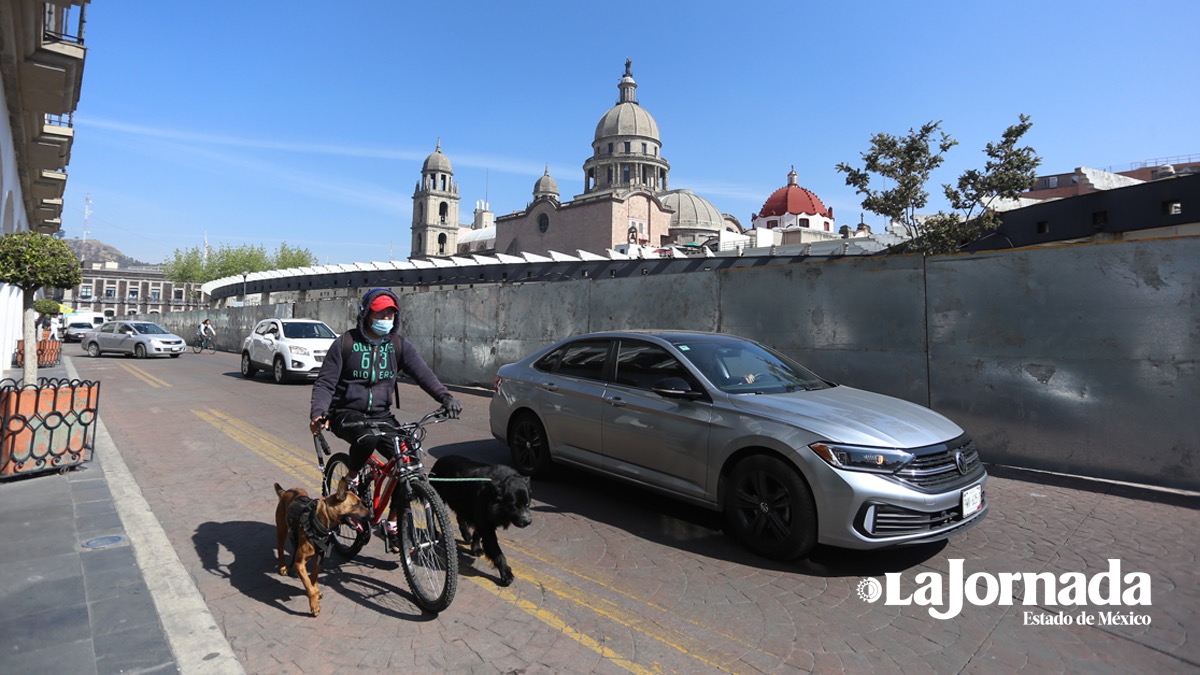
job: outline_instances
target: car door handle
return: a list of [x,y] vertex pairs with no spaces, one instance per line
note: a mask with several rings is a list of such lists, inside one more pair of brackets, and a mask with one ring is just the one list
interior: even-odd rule
[[550,383],[539,385],[540,389],[550,392],[556,392],[558,389],[557,385]]
[[606,400],[611,405],[615,407],[625,407],[626,403],[619,397],[613,397]]

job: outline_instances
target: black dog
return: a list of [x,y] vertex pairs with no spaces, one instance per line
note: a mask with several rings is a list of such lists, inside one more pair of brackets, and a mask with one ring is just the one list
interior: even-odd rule
[[499,545],[496,532],[497,527],[507,528],[511,525],[523,528],[531,523],[530,503],[531,497],[529,479],[506,465],[488,465],[462,456],[450,455],[437,460],[431,471],[431,477],[438,479],[478,479],[474,480],[434,480],[434,486],[448,506],[455,512],[463,539],[470,547],[472,555],[477,556],[483,553],[492,563],[500,574],[500,586],[510,586],[515,578]]

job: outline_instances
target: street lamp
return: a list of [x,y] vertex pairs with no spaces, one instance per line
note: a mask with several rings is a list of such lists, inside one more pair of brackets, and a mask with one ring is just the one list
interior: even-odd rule
[[242,272],[243,284],[243,288],[242,297],[243,307],[246,303],[246,284],[247,278],[249,273],[247,269]]

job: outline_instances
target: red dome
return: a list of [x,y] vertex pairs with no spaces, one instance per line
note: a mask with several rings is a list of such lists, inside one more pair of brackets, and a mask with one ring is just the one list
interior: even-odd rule
[[818,215],[832,218],[832,211],[825,206],[817,195],[805,188],[799,186],[796,181],[796,175],[794,170],[788,174],[788,184],[772,193],[763,206],[758,215],[762,217],[773,217],[788,214],[799,214]]

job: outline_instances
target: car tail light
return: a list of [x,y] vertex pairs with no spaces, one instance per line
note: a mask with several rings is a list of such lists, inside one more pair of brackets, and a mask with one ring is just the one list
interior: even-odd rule
[[498,392],[503,381],[503,378],[497,375],[494,382],[494,389],[493,387],[494,392]]

